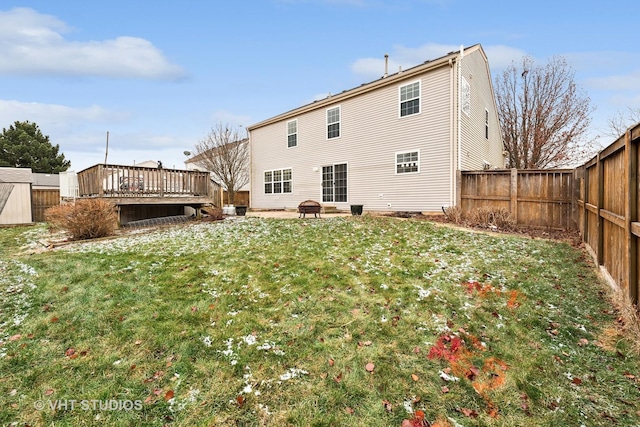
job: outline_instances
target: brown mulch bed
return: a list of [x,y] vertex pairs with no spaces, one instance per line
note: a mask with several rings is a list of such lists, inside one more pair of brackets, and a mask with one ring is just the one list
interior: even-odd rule
[[431,214],[433,215],[425,215],[419,212],[391,212],[387,216],[399,218],[412,218],[440,223],[478,231],[482,231],[493,234],[506,234],[524,237],[564,241],[575,247],[581,247],[583,244],[582,239],[578,230],[563,230],[525,227],[507,230],[492,228],[486,225],[481,224],[457,223],[448,220],[445,215]]

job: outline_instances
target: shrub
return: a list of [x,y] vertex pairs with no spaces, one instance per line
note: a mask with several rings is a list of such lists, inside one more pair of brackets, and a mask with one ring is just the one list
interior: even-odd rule
[[469,215],[469,221],[474,225],[484,227],[495,227],[499,229],[508,230],[514,229],[516,225],[509,210],[505,208],[501,208],[493,209],[484,207],[473,210]]
[[222,208],[216,207],[207,207],[202,209],[202,212],[207,215],[203,217],[204,222],[205,221],[216,221],[223,220],[225,216],[224,216]]
[[458,205],[454,206],[443,207],[443,211],[447,220],[457,224],[462,224],[464,217],[462,208]]
[[63,204],[50,208],[45,211],[45,218],[51,231],[61,230],[67,232],[73,240],[90,239],[113,235],[117,226],[117,217],[116,210],[114,205],[106,201],[98,199],[82,199],[73,204]]

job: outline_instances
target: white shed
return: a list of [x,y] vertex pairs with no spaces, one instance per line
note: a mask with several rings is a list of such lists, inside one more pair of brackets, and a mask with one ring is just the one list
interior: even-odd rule
[[0,225],[27,224],[32,222],[32,208],[31,189],[33,180],[32,176],[32,172],[30,168],[14,168],[0,167]]

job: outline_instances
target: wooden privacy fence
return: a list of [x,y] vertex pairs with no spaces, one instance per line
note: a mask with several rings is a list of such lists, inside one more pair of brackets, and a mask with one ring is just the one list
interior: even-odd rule
[[512,217],[518,226],[526,226],[543,228],[564,229],[575,228],[575,221],[573,215],[574,206],[573,187],[573,170],[568,169],[554,170],[512,170],[470,171],[459,172],[458,179],[458,204],[464,213],[468,213],[476,209],[486,208],[492,210],[505,209],[510,211]]
[[640,224],[638,216],[639,206],[639,166],[640,124],[638,124],[588,162],[575,170],[575,180],[577,188],[577,222],[585,243],[599,266],[606,271],[611,280],[637,304],[639,292],[639,250]]

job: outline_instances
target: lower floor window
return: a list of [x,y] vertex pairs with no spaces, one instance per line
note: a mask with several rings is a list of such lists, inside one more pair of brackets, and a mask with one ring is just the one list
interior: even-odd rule
[[408,152],[396,153],[396,174],[411,173],[415,173],[419,172],[419,151]]
[[284,193],[292,193],[292,168],[287,169],[279,169],[264,172],[264,182],[265,194]]

